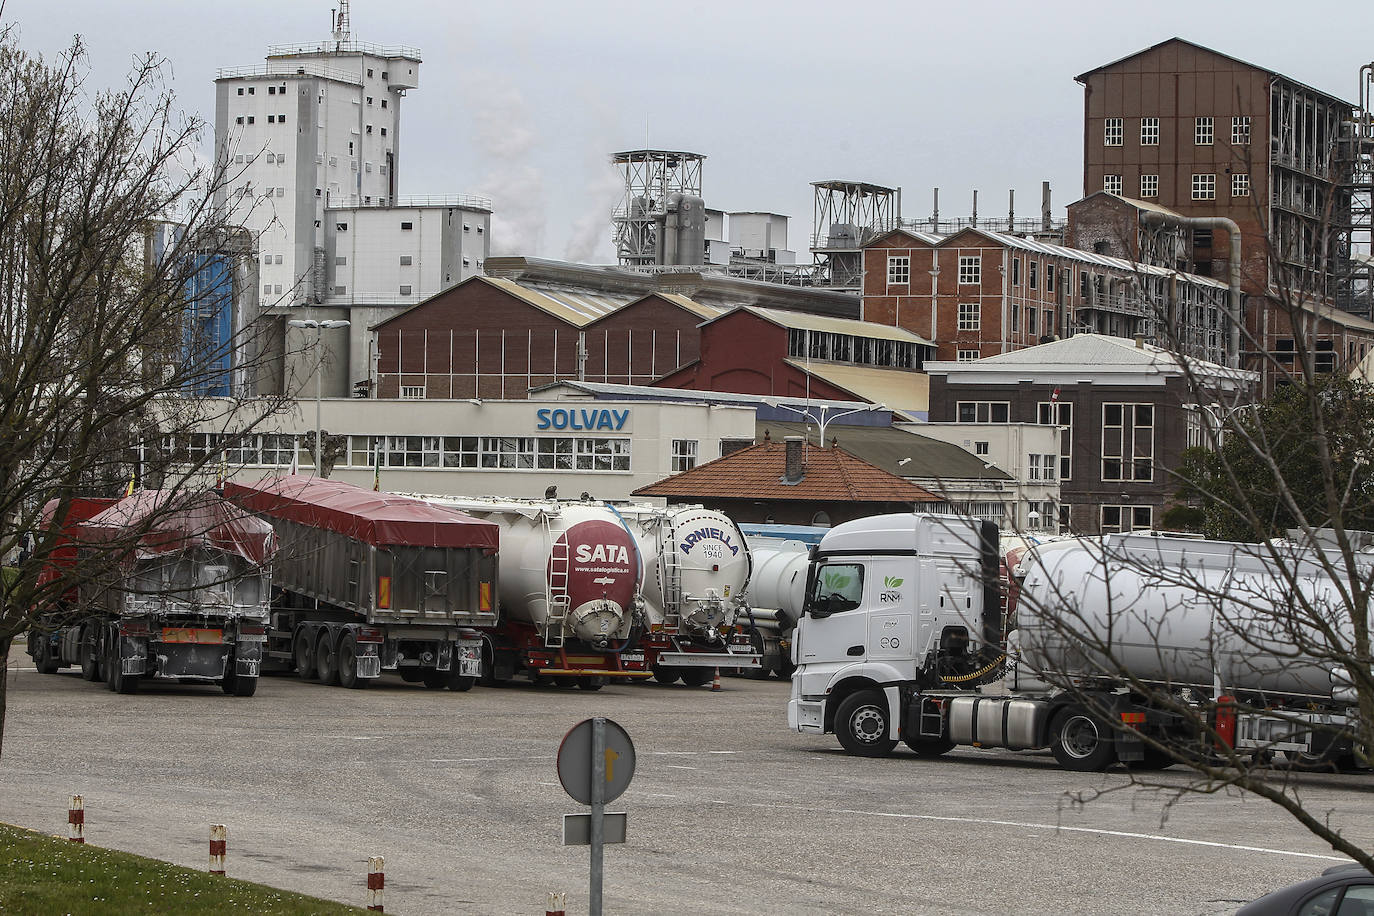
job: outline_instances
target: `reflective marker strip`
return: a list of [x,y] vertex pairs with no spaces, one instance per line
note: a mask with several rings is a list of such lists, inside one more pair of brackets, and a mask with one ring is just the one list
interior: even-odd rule
[[209,874],[223,876],[225,872],[225,862],[227,847],[227,829],[225,825],[214,825],[210,826]]
[[71,799],[69,810],[69,840],[78,843],[84,843],[84,801],[82,795],[74,795]]
[[492,611],[491,583],[482,581],[479,585],[479,611],[488,612]]

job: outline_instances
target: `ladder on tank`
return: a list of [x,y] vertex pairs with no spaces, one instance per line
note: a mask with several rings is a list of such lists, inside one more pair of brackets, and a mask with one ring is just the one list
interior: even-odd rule
[[662,552],[662,591],[664,602],[664,627],[666,633],[679,633],[682,623],[682,567],[675,527],[669,519],[665,518],[662,523],[663,527],[660,543],[664,545]]
[[546,647],[562,647],[564,643],[564,626],[570,606],[568,587],[570,564],[569,549],[566,537],[555,537],[549,519],[546,515],[543,520],[547,542],[551,545],[548,574],[546,580],[546,618],[543,639]]

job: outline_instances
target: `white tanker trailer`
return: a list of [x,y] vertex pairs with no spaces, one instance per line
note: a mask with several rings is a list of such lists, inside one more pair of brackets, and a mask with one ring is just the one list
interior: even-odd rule
[[790,650],[794,628],[803,606],[811,545],[801,540],[751,535],[747,537],[753,559],[754,570],[748,593],[748,608],[744,616],[752,628],[753,647],[762,655],[761,673],[765,678],[770,672],[785,680],[791,676],[793,668]]
[[761,656],[751,648],[749,633],[744,629],[745,595],[751,576],[751,553],[740,531],[726,514],[699,506],[658,506],[636,504],[613,507],[636,537],[645,566],[644,595],[648,628],[640,643],[648,667],[658,682],[669,684],[681,679],[690,687],[708,683],[716,668],[759,669]]
[[[1168,747],[1192,754],[1267,754],[1280,750],[1301,764],[1339,765],[1353,761],[1354,692],[1344,671],[1328,660],[1334,643],[1351,646],[1349,615],[1311,555],[1290,549],[1281,567],[1295,574],[1296,590],[1285,584],[1262,546],[1140,535],[1063,541],[1030,552],[1020,563],[1026,574],[1017,603],[1006,694],[983,692],[1003,678],[998,537],[992,524],[945,515],[891,515],[857,520],[833,528],[813,553],[803,608],[794,637],[789,726],[802,732],[835,733],[848,752],[866,756],[885,756],[900,739],[919,755],[940,755],[959,745],[1021,749],[1050,748],[1062,767],[1098,771],[1117,761],[1133,766],[1169,765]],[[1298,622],[1298,591],[1328,629]]]
[[642,586],[643,562],[639,547],[623,519],[600,502],[580,501],[492,499],[476,497],[423,495],[418,498],[499,524],[500,623],[485,633],[483,680],[488,684],[508,681],[522,671],[536,681],[549,676],[561,685],[597,689],[610,677],[649,677],[639,640],[646,627]]

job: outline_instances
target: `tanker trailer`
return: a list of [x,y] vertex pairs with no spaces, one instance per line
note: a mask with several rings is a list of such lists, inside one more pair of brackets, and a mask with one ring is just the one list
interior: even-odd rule
[[614,507],[636,537],[645,566],[644,598],[648,630],[640,641],[646,664],[659,683],[670,684],[681,678],[688,687],[708,684],[717,668],[760,670],[760,655],[752,650],[744,596],[750,580],[751,556],[741,532],[725,514],[699,506],[658,506],[634,504]]
[[794,667],[791,655],[792,635],[803,604],[811,545],[801,540],[750,534],[747,538],[754,564],[748,595],[748,609],[744,615],[752,628],[751,635],[755,649],[763,656],[762,676],[772,673],[785,680],[791,677]]
[[406,682],[422,682],[430,688],[470,689],[481,672],[482,629],[496,626],[498,526],[416,499],[379,492],[334,480],[292,475],[251,484],[227,483],[226,495],[271,522],[283,546],[276,565],[277,596],[272,608],[267,657],[280,669],[351,688],[363,688],[386,671],[396,671]]
[[74,606],[44,614],[52,628],[40,640],[35,658],[40,671],[50,672],[65,664],[79,665],[86,680],[104,680],[111,691],[133,694],[142,682],[153,679],[181,683],[218,683],[227,694],[248,697],[256,691],[270,592],[270,567],[277,546],[272,528],[211,492],[142,490],[101,508],[101,501],[74,503],[68,515],[101,510],[65,528],[65,543],[48,562],[73,567],[81,568]]
[[598,689],[611,677],[649,677],[639,639],[646,627],[641,589],[643,561],[636,541],[621,516],[597,501],[521,500],[455,496],[419,496],[438,506],[453,508],[499,525],[501,546],[499,567],[502,585],[500,624],[484,634],[484,683],[500,684],[523,672],[536,682],[552,677],[558,685]]

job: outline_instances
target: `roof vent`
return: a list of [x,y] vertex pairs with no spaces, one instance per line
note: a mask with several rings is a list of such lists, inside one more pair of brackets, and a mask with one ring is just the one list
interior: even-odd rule
[[803,438],[799,436],[786,436],[785,441],[785,473],[782,482],[789,483],[798,483],[804,475],[803,452]]

